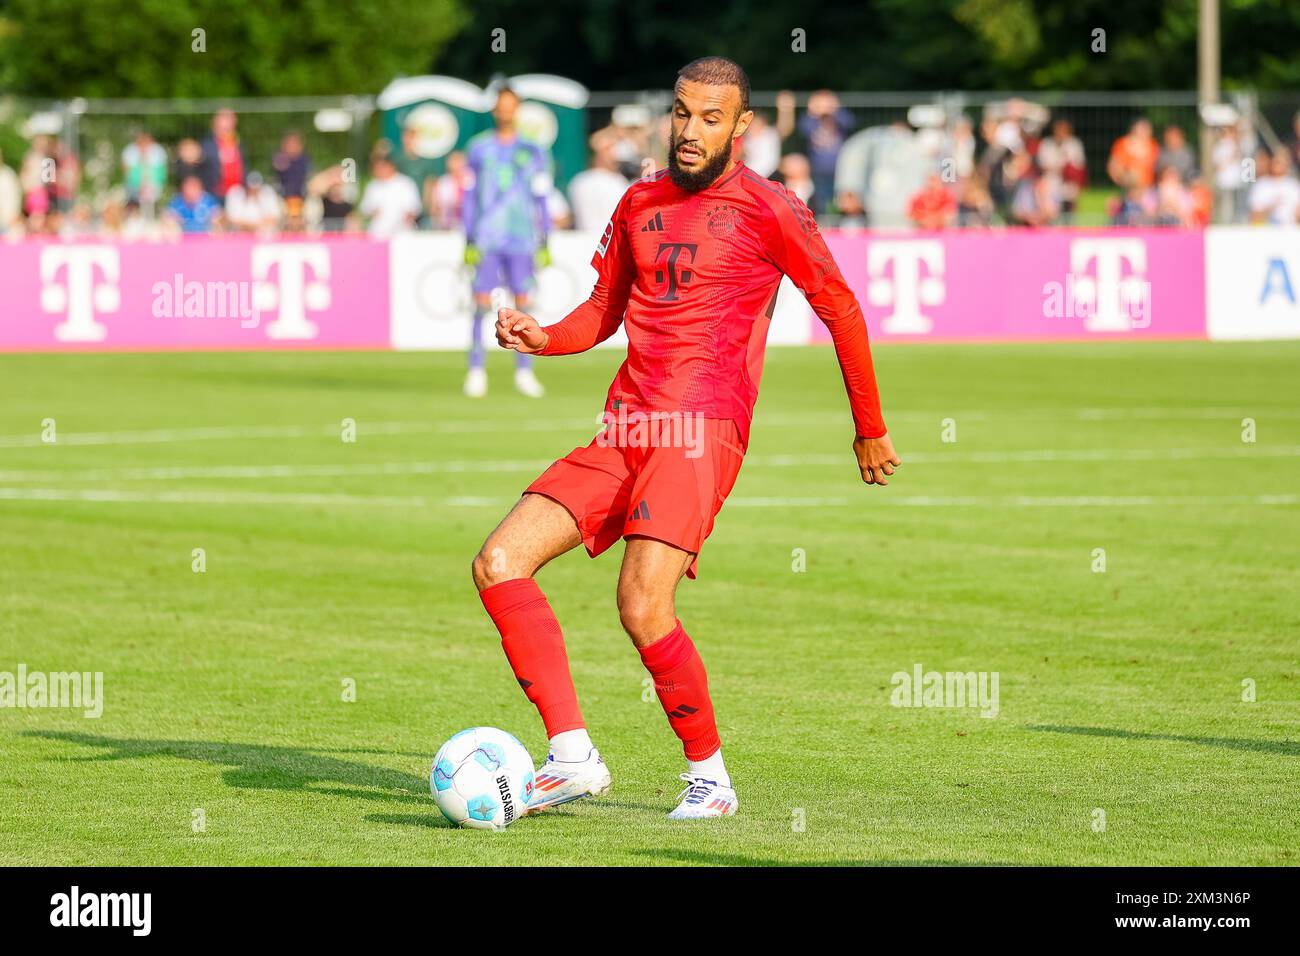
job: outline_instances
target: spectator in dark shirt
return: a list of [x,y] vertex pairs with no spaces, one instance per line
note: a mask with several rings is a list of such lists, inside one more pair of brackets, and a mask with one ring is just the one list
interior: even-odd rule
[[290,131],[283,137],[280,150],[274,155],[272,163],[278,178],[281,195],[286,201],[295,199],[302,200],[306,193],[306,187],[310,172],[310,161],[305,149],[301,134],[296,131]]
[[179,141],[176,150],[176,156],[173,166],[173,184],[178,188],[185,179],[191,176],[196,176],[202,179],[204,166],[202,148],[198,142],[190,137]]
[[958,225],[964,227],[988,227],[992,225],[995,211],[993,201],[988,191],[985,172],[977,169],[971,176],[959,183]]
[[351,226],[350,219],[354,206],[350,189],[356,188],[348,179],[342,166],[336,165],[322,170],[311,177],[307,187],[309,195],[320,200],[321,228],[324,232],[346,232]]
[[244,181],[247,166],[243,150],[238,138],[236,113],[229,109],[223,109],[214,114],[212,122],[212,131],[203,143],[203,182],[205,190],[222,202],[230,188]]
[[1162,145],[1158,155],[1156,170],[1158,178],[1166,169],[1173,168],[1178,174],[1179,178],[1184,185],[1189,184],[1197,175],[1196,157],[1188,146],[1182,129],[1175,125],[1169,125],[1164,131]]
[[1292,165],[1300,166],[1300,111],[1298,111],[1293,119],[1293,133],[1288,144],[1288,148],[1291,158]]
[[836,163],[845,140],[854,125],[853,114],[841,107],[835,94],[829,90],[820,90],[810,95],[806,115],[799,121],[799,132],[805,137],[814,187],[812,199],[814,213],[820,216],[826,212],[834,192]]

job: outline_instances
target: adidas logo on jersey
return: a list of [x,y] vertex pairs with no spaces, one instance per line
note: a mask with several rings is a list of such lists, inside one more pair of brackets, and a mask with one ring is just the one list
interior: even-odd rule
[[654,216],[643,225],[641,232],[665,231],[665,227],[663,222],[661,213],[656,212]]

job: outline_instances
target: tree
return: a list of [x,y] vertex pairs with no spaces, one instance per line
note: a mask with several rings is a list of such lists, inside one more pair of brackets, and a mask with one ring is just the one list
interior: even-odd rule
[[[1196,89],[1197,0],[842,0],[735,0],[711,4],[693,0],[656,0],[652,5],[618,0],[138,0],[0,0],[0,89],[37,98],[129,96],[153,97],[375,93],[398,74],[446,73],[484,84],[495,74],[546,72],[569,76],[596,90],[667,89],[679,65],[704,54],[730,55],[746,66],[756,89],[925,90],[1053,90]],[[1291,90],[1300,85],[1300,3],[1295,0],[1221,0],[1223,86]],[[193,52],[195,29],[203,29],[206,53]],[[1105,30],[1106,52],[1094,50],[1094,30]],[[797,29],[806,40],[806,53],[792,49]]]
[[416,4],[400,0],[157,0],[0,0],[0,89],[38,98],[101,97],[209,97],[376,93],[396,75],[427,73],[442,49],[468,22],[461,0],[429,0]]

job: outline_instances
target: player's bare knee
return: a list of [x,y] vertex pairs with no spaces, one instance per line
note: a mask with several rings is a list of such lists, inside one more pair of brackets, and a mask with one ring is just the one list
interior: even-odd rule
[[508,580],[530,576],[530,572],[524,569],[513,568],[506,558],[505,550],[489,539],[472,560],[471,571],[474,583],[479,591]]
[[490,586],[489,573],[488,563],[485,558],[482,550],[480,550],[471,561],[471,575],[477,589],[481,591]]
[[652,642],[667,633],[672,627],[672,623],[675,619],[673,609],[662,602],[647,595],[620,591],[618,597],[618,607],[621,623],[625,631],[637,646],[643,646]]

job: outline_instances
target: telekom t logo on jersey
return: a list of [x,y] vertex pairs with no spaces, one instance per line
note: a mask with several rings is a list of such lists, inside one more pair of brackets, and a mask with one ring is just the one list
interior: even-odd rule
[[[122,310],[120,252],[116,247],[96,245],[52,245],[42,249],[40,257],[41,310],[63,316],[52,332],[59,342],[103,342],[109,330],[98,318]],[[326,245],[309,243],[255,244],[250,253],[250,270],[253,283],[253,298],[258,314],[276,313],[276,318],[266,326],[266,337],[277,340],[308,340],[317,337],[320,328],[307,317],[309,312],[327,310],[331,303],[329,250]]]
[[693,263],[698,246],[694,243],[673,243],[660,243],[656,255],[655,282],[666,288],[658,298],[662,301],[675,301],[679,298],[678,293],[691,281],[693,274],[689,266]]

